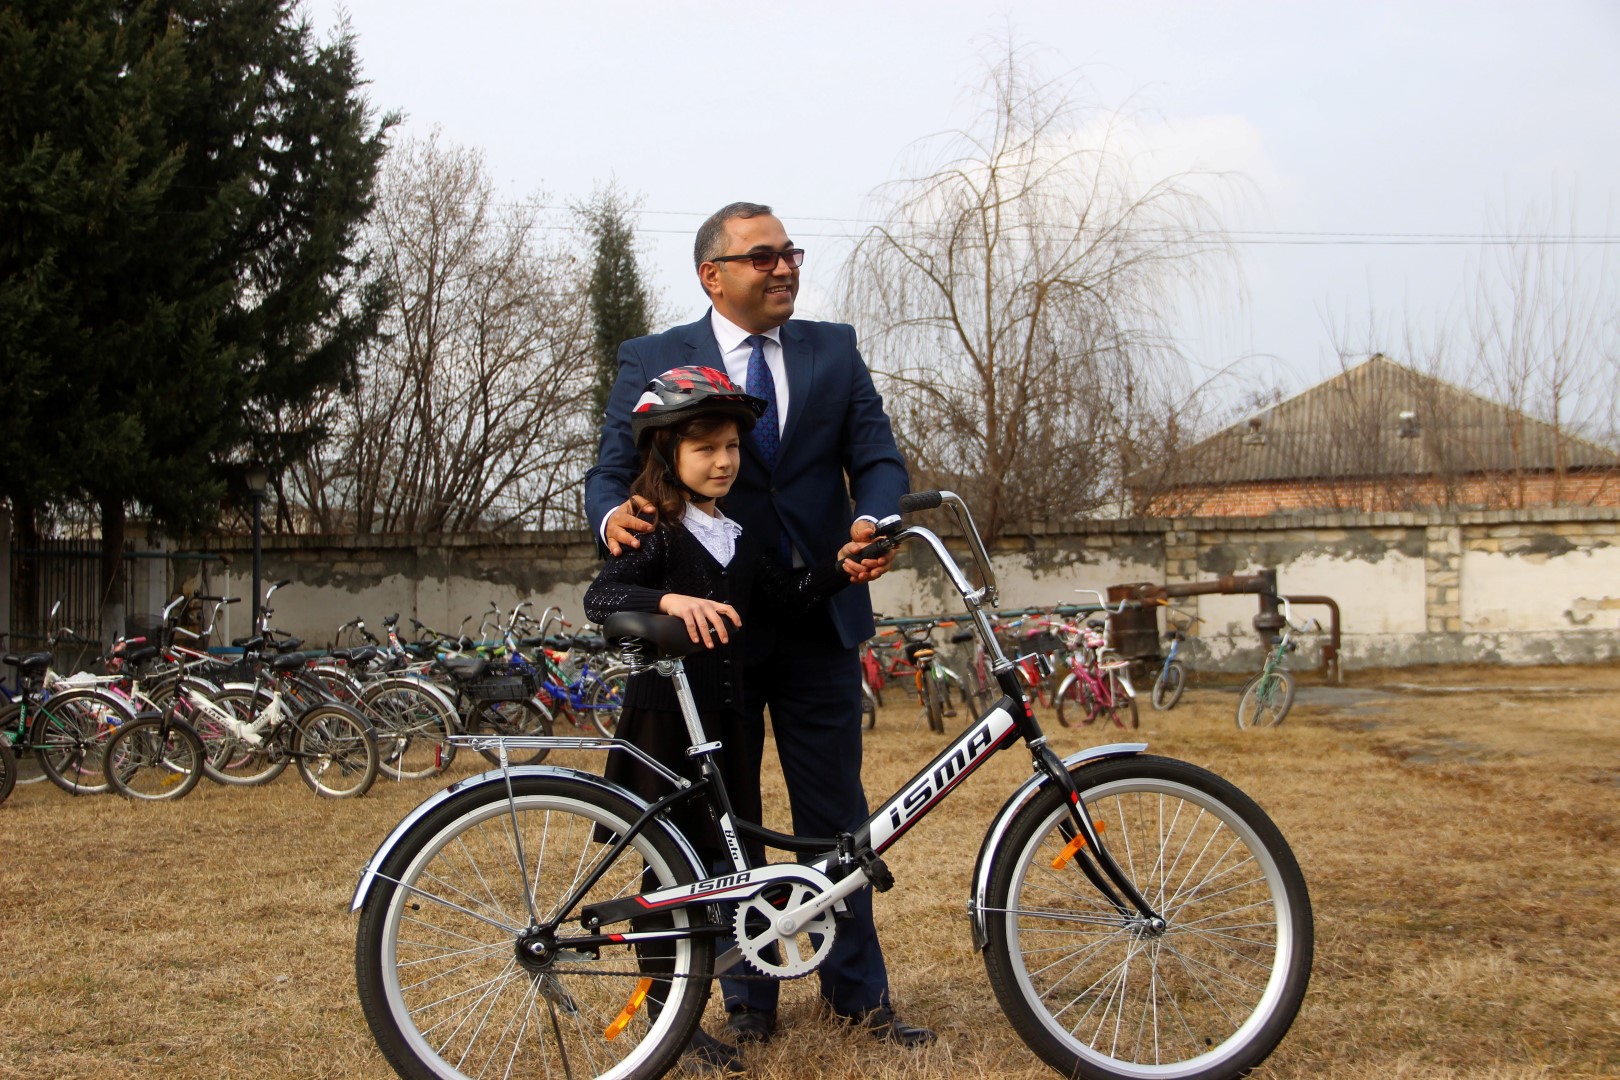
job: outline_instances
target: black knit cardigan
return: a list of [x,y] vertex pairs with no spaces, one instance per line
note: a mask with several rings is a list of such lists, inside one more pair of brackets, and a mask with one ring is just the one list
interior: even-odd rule
[[[687,657],[684,664],[700,713],[714,710],[743,711],[743,660],[752,611],[768,604],[775,619],[804,614],[851,582],[837,562],[786,572],[745,533],[738,538],[735,555],[724,568],[683,525],[661,523],[653,532],[640,535],[641,546],[609,559],[586,593],[583,604],[588,618],[599,623],[618,610],[657,613],[662,596],[671,593],[701,597],[732,605],[742,618],[742,628],[729,632],[730,642]],[[626,692],[625,706],[679,711],[671,680],[651,671],[632,677]]]

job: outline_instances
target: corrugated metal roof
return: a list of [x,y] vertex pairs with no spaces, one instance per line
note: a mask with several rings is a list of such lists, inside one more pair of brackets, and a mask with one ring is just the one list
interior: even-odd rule
[[1446,475],[1620,467],[1620,455],[1518,411],[1375,354],[1365,362],[1190,447],[1157,482],[1171,485],[1413,475]]

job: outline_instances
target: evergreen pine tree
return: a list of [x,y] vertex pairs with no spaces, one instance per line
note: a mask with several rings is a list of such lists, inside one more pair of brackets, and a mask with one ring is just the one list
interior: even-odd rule
[[637,264],[630,207],[616,188],[599,192],[583,212],[594,243],[594,260],[589,295],[594,327],[595,386],[594,399],[598,415],[603,414],[617,373],[617,350],[624,341],[649,334],[649,301]]
[[8,422],[0,436],[0,491],[20,509],[77,500],[97,506],[103,531],[103,634],[120,629],[125,514],[137,507],[174,530],[216,522],[223,495],[249,456],[274,464],[304,452],[320,430],[281,430],[273,419],[323,388],[351,381],[356,351],[374,333],[382,295],[354,250],[391,120],[375,121],[364,98],[351,35],[320,43],[289,0],[14,0],[0,11],[0,69],[8,73],[0,103],[0,399],[8,401]]

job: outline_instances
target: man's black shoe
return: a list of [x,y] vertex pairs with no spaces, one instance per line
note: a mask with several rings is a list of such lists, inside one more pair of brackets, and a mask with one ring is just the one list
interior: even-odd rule
[[727,1028],[738,1044],[764,1043],[770,1040],[776,1029],[776,1014],[774,1010],[756,1010],[743,1005],[728,1011]]
[[680,1060],[686,1071],[710,1075],[741,1076],[746,1074],[741,1053],[738,1049],[711,1036],[700,1027],[695,1032]]
[[859,1017],[843,1017],[847,1022],[862,1026],[875,1038],[881,1041],[892,1042],[908,1048],[919,1048],[936,1043],[937,1035],[933,1030],[903,1022],[895,1014],[890,1006],[881,1006]]

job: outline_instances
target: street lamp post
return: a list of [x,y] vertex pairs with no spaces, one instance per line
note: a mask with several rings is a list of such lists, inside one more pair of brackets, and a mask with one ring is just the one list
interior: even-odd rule
[[252,523],[252,553],[251,586],[252,590],[251,611],[252,625],[250,636],[259,633],[261,611],[262,539],[262,504],[268,481],[268,469],[263,463],[253,462],[248,465],[245,474],[246,485],[252,497],[253,510]]

